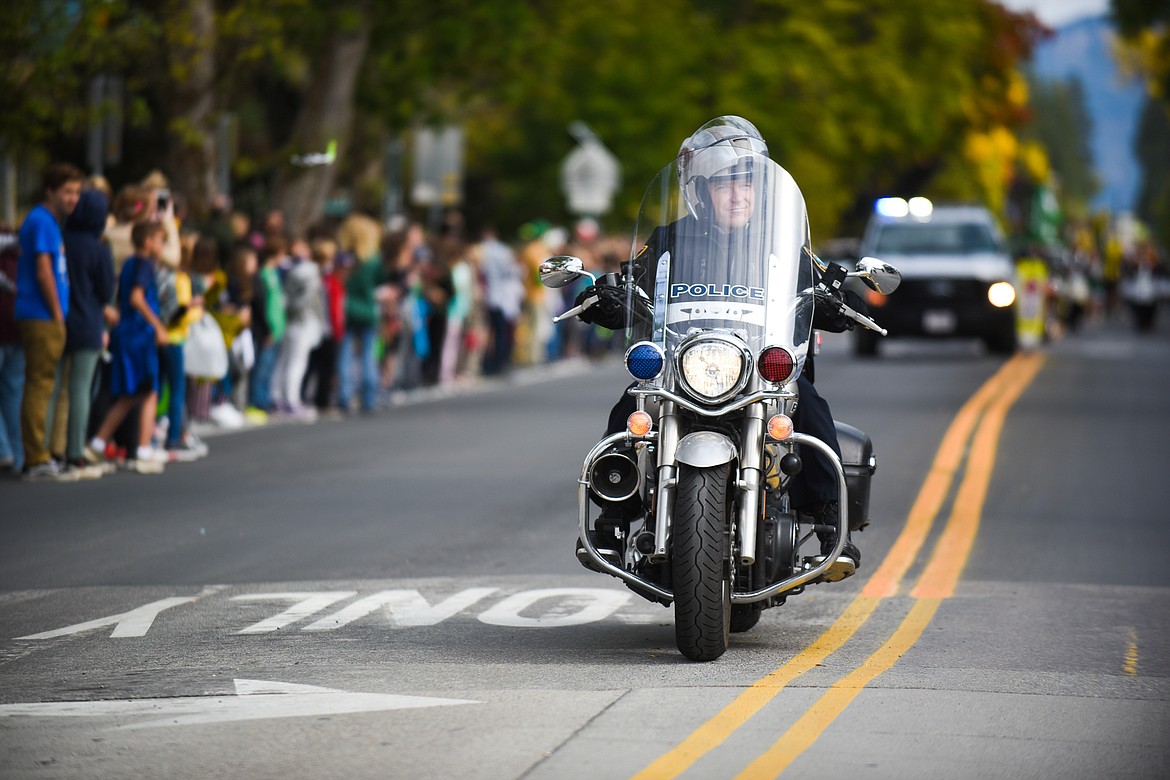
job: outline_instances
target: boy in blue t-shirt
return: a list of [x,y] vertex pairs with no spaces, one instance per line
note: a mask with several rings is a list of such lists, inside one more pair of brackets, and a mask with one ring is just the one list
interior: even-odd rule
[[21,412],[21,429],[25,460],[25,480],[68,481],[79,477],[76,472],[66,470],[52,459],[45,440],[49,399],[53,389],[57,365],[63,354],[66,336],[65,323],[69,301],[69,284],[60,225],[73,211],[79,200],[84,174],[77,168],[64,162],[50,166],[44,177],[44,202],[32,209],[19,230],[20,255],[18,263],[15,315],[25,356],[25,381]]
[[165,227],[159,222],[139,222],[132,227],[131,236],[136,252],[123,263],[118,285],[119,321],[111,333],[111,393],[115,399],[90,444],[91,458],[101,457],[108,441],[128,414],[137,406],[140,414],[139,443],[129,468],[143,474],[161,474],[168,457],[165,451],[156,451],[151,445],[159,387],[158,347],[169,343],[169,335],[159,316],[159,299],[154,266],[162,254],[166,237]]

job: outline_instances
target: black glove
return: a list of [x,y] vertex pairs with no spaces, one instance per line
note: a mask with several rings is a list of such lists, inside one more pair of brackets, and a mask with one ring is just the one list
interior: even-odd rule
[[860,314],[868,316],[868,307],[860,296],[848,290],[842,290],[835,295],[819,285],[815,295],[815,307],[813,327],[817,329],[832,332],[841,332],[854,329],[855,321],[845,315],[843,306],[847,306]]
[[598,325],[613,330],[619,330],[625,327],[626,314],[625,303],[625,291],[621,288],[608,285],[592,285],[581,292],[574,301],[575,306],[581,306],[586,299],[594,296],[598,298],[597,302],[577,315],[580,320],[586,323]]

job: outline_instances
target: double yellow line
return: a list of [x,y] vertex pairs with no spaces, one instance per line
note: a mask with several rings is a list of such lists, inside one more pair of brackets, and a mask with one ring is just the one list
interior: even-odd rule
[[794,658],[748,687],[734,700],[677,746],[634,776],[636,780],[676,778],[755,715],[790,682],[816,666],[847,642],[873,613],[883,599],[897,595],[903,577],[917,558],[945,501],[961,465],[968,441],[970,446],[964,477],[956,494],[950,516],[920,577],[908,594],[916,600],[903,621],[884,644],[852,672],[839,680],[789,729],[737,777],[742,778],[775,778],[815,740],[870,682],[893,665],[916,642],[934,616],[942,600],[951,596],[973,546],[995,461],[997,443],[1009,409],[1035,377],[1043,363],[1043,356],[1035,353],[1015,355],[966,402],[949,426],[903,529],[885,559],[860,592],[827,631]]

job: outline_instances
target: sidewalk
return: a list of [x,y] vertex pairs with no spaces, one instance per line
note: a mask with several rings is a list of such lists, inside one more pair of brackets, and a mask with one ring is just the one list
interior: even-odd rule
[[[617,355],[594,359],[579,357],[568,358],[545,364],[516,368],[507,376],[493,377],[478,376],[459,380],[447,385],[422,387],[409,390],[380,391],[373,415],[379,415],[391,410],[410,407],[448,399],[495,391],[510,386],[530,385],[568,376],[577,376],[595,369],[600,365],[609,365],[620,360]],[[311,417],[270,413],[266,423],[254,423],[246,420],[240,427],[225,427],[210,423],[191,423],[190,431],[200,438],[206,439],[280,425],[309,425],[342,421],[354,417],[356,413],[343,414],[334,409],[329,415]]]

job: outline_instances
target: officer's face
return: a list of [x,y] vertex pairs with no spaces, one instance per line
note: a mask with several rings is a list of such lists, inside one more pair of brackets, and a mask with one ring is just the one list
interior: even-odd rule
[[726,230],[744,227],[750,219],[754,201],[754,193],[751,179],[747,178],[714,180],[707,185],[712,205],[715,224]]

